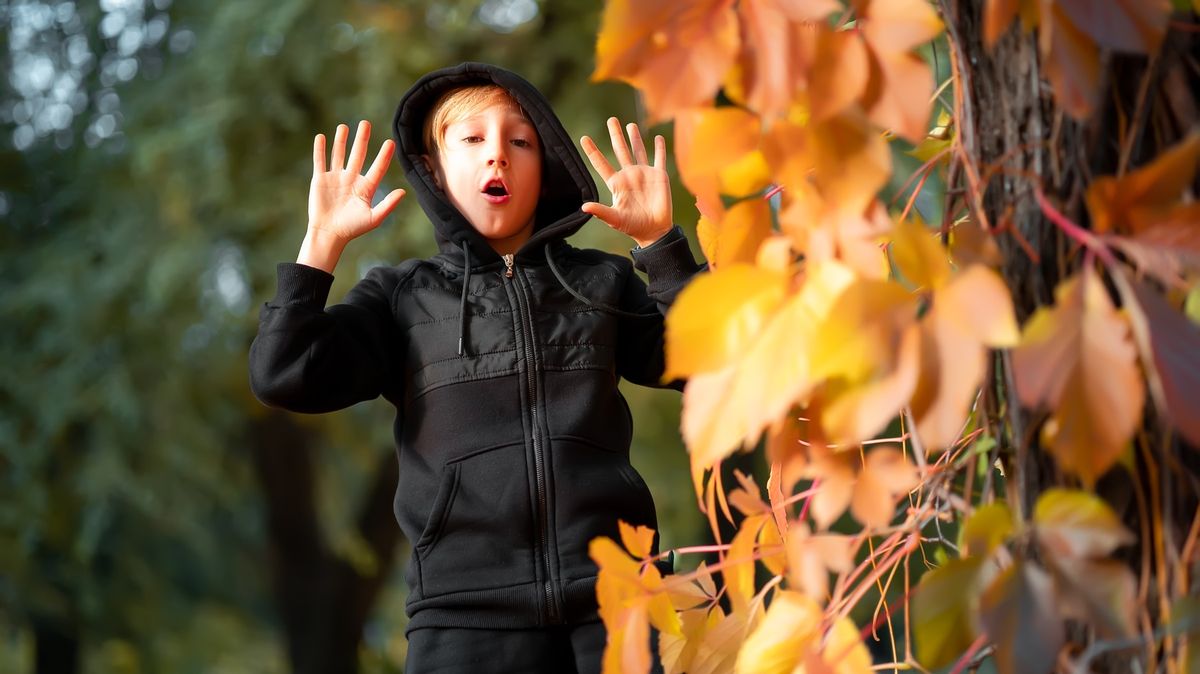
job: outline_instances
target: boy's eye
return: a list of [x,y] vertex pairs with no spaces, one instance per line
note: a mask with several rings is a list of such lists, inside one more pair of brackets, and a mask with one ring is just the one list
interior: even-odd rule
[[532,148],[532,143],[525,139],[521,138],[517,138],[512,141],[513,144],[519,147],[526,148]]
[[463,141],[469,143],[475,143],[480,142],[484,139],[478,136],[468,136],[464,138],[463,137]]

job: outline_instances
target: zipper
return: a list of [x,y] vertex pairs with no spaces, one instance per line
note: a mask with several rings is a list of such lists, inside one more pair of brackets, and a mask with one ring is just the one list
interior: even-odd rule
[[[555,624],[559,622],[558,610],[552,580],[552,569],[549,546],[546,478],[544,468],[544,453],[538,430],[538,405],[536,381],[536,357],[532,334],[533,329],[532,312],[529,306],[529,298],[520,282],[513,282],[524,337],[522,345],[527,364],[527,374],[526,381],[530,410],[537,499],[536,516],[544,575],[543,591],[549,622]],[[514,276],[514,256],[506,253],[503,257],[506,266],[505,277],[511,280]]]

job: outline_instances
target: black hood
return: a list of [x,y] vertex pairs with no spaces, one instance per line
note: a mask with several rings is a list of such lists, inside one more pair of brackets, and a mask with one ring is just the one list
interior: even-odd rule
[[542,190],[535,216],[535,226],[531,238],[518,253],[518,257],[534,257],[545,243],[566,237],[577,231],[591,216],[579,210],[584,201],[597,201],[597,188],[579,152],[544,96],[530,83],[515,73],[487,64],[469,62],[432,72],[417,81],[400,100],[393,120],[393,131],[397,144],[396,153],[420,205],[433,224],[439,248],[446,255],[461,256],[464,242],[468,245],[473,259],[485,263],[498,259],[498,255],[436,185],[421,156],[429,151],[424,147],[423,128],[426,117],[439,97],[449,90],[469,85],[494,84],[506,90],[521,106],[535,125],[542,147]]

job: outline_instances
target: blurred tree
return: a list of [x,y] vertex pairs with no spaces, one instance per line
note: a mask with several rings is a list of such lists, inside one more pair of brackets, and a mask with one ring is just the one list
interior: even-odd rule
[[[388,407],[380,401],[321,418],[268,411],[248,394],[245,353],[257,326],[257,306],[274,292],[274,263],[294,258],[303,235],[311,137],[342,122],[373,121],[373,150],[388,135],[393,107],[406,86],[427,70],[465,60],[486,60],[516,69],[547,91],[573,135],[602,128],[605,116],[636,114],[627,88],[588,83],[599,8],[581,0],[543,4],[530,0],[412,3],[296,0],[172,4],[170,0],[103,0],[97,5],[15,0],[0,3],[3,67],[12,88],[0,91],[0,317],[6,328],[0,336],[0,477],[9,496],[0,503],[0,621],[15,649],[0,648],[0,665],[35,662],[40,672],[75,672],[92,662],[105,671],[271,671],[285,667],[265,646],[277,614],[292,671],[354,671],[363,647],[386,654],[374,667],[395,669],[402,628],[399,606],[375,606],[391,580],[399,532],[391,515],[396,470]],[[638,434],[634,455],[664,507],[664,539],[695,540],[697,532],[672,394],[629,392],[635,415],[650,422]],[[414,203],[405,203],[388,223],[347,251],[331,298],[338,299],[371,266],[433,251],[431,230]],[[599,225],[582,233],[580,242],[619,250],[625,243]]]

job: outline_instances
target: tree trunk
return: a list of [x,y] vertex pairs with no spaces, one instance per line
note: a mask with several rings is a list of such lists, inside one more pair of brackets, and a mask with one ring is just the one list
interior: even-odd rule
[[311,435],[294,423],[286,413],[273,411],[253,425],[251,436],[259,478],[266,501],[270,555],[277,604],[286,635],[288,654],[294,673],[356,672],[363,627],[393,563],[400,532],[391,512],[397,481],[396,453],[388,451],[378,466],[373,483],[361,506],[357,524],[361,536],[369,545],[376,559],[376,574],[367,577],[330,553],[321,534],[315,504],[315,482],[313,473]]

